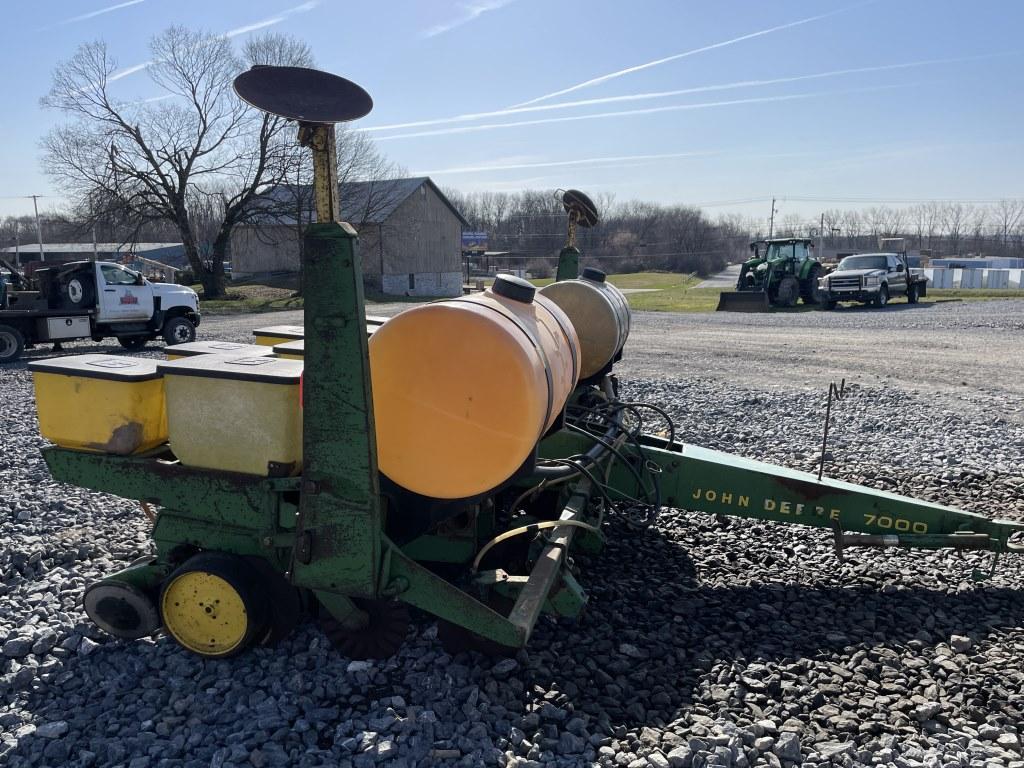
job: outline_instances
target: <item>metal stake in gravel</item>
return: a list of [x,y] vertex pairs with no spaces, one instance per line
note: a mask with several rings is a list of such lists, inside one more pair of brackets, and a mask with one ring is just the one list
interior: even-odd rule
[[[525,460],[494,488],[469,498],[429,498],[402,487],[378,469],[376,415],[371,385],[369,348],[401,324],[392,320],[368,342],[356,232],[338,221],[333,122],[362,116],[372,107],[369,96],[354,84],[326,73],[286,67],[257,67],[237,79],[237,92],[256,107],[300,121],[300,141],[313,150],[318,221],[305,232],[305,370],[301,475],[271,461],[264,476],[181,466],[168,445],[133,457],[48,447],[43,453],[54,479],[160,506],[152,534],[156,555],[96,582],[85,593],[89,615],[114,636],[135,637],[158,617],[181,644],[204,657],[232,656],[254,643],[270,644],[288,635],[305,606],[316,606],[327,635],[346,655],[362,657],[390,657],[408,638],[410,604],[442,620],[440,636],[458,647],[520,648],[528,643],[542,613],[577,618],[588,600],[569,553],[600,553],[606,518],[655,520],[663,506],[833,529],[841,546],[978,549],[999,553],[1024,549],[1012,539],[1024,526],[677,442],[675,425],[665,410],[653,404],[624,398],[610,373],[556,397],[555,374],[578,381],[579,344],[556,300],[534,296],[533,285],[506,275],[497,281],[484,303],[452,300],[443,311],[496,323],[496,349],[546,351],[523,382],[546,408]],[[420,345],[439,343],[428,373],[397,380],[416,398],[442,366],[460,408],[441,412],[460,435],[502,436],[527,414],[496,407],[470,419],[474,401],[490,396],[486,378],[511,366],[475,369],[460,325],[453,324],[448,332],[416,337]],[[436,428],[406,461],[435,461],[440,473],[465,474],[469,465],[435,460],[464,447]],[[800,745],[781,735],[773,748],[780,759],[799,759]],[[629,320],[609,307],[609,327],[624,339]],[[548,308],[545,345],[540,344],[536,305]],[[643,649],[624,641],[620,647],[630,659],[647,658]],[[563,748],[578,750],[573,724]],[[647,427],[664,423],[660,437]],[[674,582],[657,587],[672,593]]]

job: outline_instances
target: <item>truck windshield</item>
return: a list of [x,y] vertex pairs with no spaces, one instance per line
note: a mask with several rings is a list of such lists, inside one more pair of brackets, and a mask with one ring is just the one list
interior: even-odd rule
[[884,269],[887,269],[887,260],[885,255],[856,255],[844,258],[838,265],[838,270]]

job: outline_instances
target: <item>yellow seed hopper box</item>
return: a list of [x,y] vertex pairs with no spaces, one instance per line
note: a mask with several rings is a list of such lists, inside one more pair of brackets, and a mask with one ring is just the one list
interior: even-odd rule
[[302,459],[302,418],[299,400],[299,382],[303,367],[301,362],[264,355],[229,357],[217,355],[199,355],[158,364],[158,371],[163,374],[166,393],[169,438],[172,451],[185,466],[268,476],[288,476],[300,472]]
[[174,360],[198,355],[215,354],[233,357],[271,355],[273,350],[265,346],[256,344],[246,344],[222,341],[198,341],[182,344],[167,346],[164,351],[168,360]]
[[290,341],[304,339],[304,326],[298,325],[276,325],[252,330],[256,345],[272,346]]
[[168,433],[163,381],[157,369],[157,361],[152,359],[95,354],[86,354],[32,362],[29,367],[33,374],[41,436],[62,447],[77,450],[126,455],[147,451],[167,441]]
[[[296,360],[304,360],[304,339],[297,340],[276,344],[272,348],[273,354],[280,358]],[[380,325],[368,323],[366,327],[367,331],[367,338],[371,337],[376,330],[380,328]],[[256,345],[260,349],[264,348]]]
[[279,358],[294,360],[303,360],[304,356],[304,340],[300,339],[274,345],[272,348],[274,355]]

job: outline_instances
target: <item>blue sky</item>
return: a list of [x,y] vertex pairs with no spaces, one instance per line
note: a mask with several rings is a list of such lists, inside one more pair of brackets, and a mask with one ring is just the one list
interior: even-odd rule
[[[1024,2],[932,0],[778,0],[635,0],[630,2],[515,0],[341,2],[337,0],[82,0],[74,2],[35,2],[2,6],[6,37],[4,62],[4,109],[0,122],[0,215],[31,212],[31,202],[18,196],[43,193],[42,208],[58,205],[62,195],[40,171],[38,140],[61,116],[40,107],[54,65],[83,42],[103,37],[124,69],[146,62],[148,37],[175,22],[243,39],[255,29],[292,34],[310,43],[320,67],[356,80],[372,94],[376,109],[356,126],[370,131],[386,154],[414,173],[428,172],[440,184],[468,190],[573,187],[633,199],[685,204],[714,203],[710,211],[767,214],[765,197],[780,196],[779,212],[815,218],[819,209],[844,205],[824,198],[864,201],[1024,197],[1022,145],[1024,65]],[[114,83],[115,94],[131,101],[160,94],[142,68]],[[435,124],[389,128],[424,121]]]

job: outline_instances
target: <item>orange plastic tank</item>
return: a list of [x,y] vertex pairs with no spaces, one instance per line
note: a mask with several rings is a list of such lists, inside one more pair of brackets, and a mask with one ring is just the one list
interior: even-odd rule
[[378,329],[369,340],[369,347],[379,468],[396,484],[421,495],[444,499],[469,498],[492,490],[511,478],[529,458],[542,435],[556,421],[579,377],[579,341],[571,322],[553,302],[537,294],[529,282],[509,275],[498,275],[492,288],[481,294],[427,304],[400,313]]

